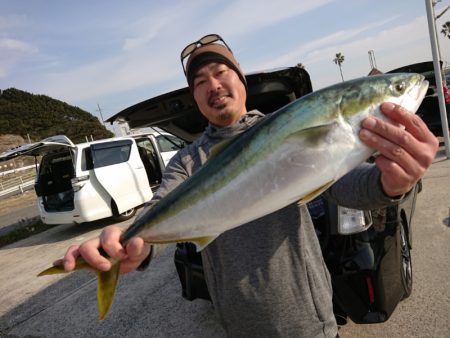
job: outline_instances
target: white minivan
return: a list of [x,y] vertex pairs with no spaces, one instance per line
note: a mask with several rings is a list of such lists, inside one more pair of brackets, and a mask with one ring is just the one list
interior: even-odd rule
[[49,224],[80,223],[88,222],[112,216],[119,221],[132,217],[135,213],[137,207],[150,200],[162,177],[162,173],[168,161],[183,145],[183,141],[173,135],[157,134],[143,134],[124,137],[119,137],[77,144],[73,144],[66,136],[54,136],[36,143],[24,145],[6,152],[0,155],[0,160],[7,160],[20,155],[36,156],[42,156],[35,183],[35,190],[38,197],[38,206],[42,222]]

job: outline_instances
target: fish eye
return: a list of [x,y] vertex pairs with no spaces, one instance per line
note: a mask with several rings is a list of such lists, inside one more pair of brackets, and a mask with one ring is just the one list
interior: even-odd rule
[[405,90],[406,86],[404,82],[402,81],[403,82],[396,83],[394,87],[396,91],[401,93],[402,92]]

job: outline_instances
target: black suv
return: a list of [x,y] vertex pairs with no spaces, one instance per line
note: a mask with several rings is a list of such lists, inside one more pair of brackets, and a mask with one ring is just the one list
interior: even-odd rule
[[[417,194],[420,190],[419,183],[408,196],[398,205],[365,212],[344,208],[329,203],[320,197],[312,202],[310,206],[324,257],[332,277],[335,313],[339,324],[345,323],[348,316],[356,323],[376,323],[386,321],[390,316],[399,302],[409,296],[412,290],[411,239],[411,223]],[[130,107],[109,118],[108,122],[120,121],[127,122],[131,128],[156,126],[183,139],[187,142],[191,142],[201,134],[207,125],[207,121],[198,110],[188,88],[183,88],[147,100]],[[309,75],[303,68],[291,67],[267,72],[263,72],[247,75],[248,93],[247,106],[248,110],[255,109],[267,114],[312,91],[312,87]],[[175,254],[175,263],[180,279],[183,297],[189,300],[198,298],[209,299],[209,295],[203,274],[201,257],[192,243],[178,244]],[[344,221],[362,225],[356,233],[343,235],[340,229]]]

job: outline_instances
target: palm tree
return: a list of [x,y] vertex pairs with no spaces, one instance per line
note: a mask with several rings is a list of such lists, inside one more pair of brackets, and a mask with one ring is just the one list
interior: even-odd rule
[[450,38],[450,21],[447,21],[446,23],[442,25],[442,28],[441,33],[446,37]]
[[335,58],[333,60],[334,63],[339,66],[340,74],[343,82],[344,80],[341,66],[344,61],[344,56],[341,52],[337,53]]

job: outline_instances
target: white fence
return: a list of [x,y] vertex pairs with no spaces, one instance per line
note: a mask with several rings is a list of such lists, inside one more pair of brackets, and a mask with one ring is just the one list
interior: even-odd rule
[[10,179],[0,181],[0,197],[17,193],[22,193],[29,188],[34,185],[35,178],[36,174],[34,170],[30,171],[22,175],[14,177]]
[[[0,177],[7,176],[5,175],[12,174],[23,171],[37,167],[34,165],[30,165],[28,166],[22,167],[0,172]],[[39,167],[39,164],[36,166]]]

